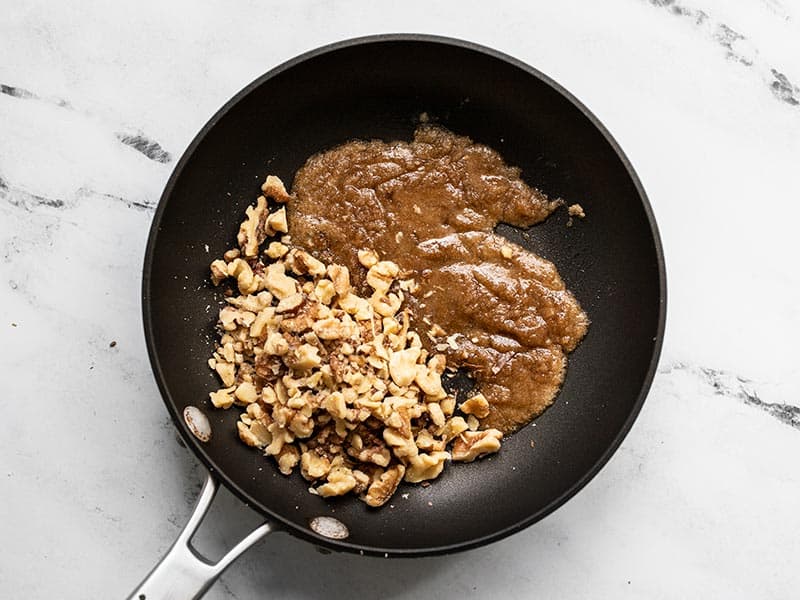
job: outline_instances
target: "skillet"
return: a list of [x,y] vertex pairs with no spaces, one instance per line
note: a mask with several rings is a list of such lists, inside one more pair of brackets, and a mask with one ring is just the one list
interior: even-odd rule
[[[153,371],[165,403],[183,439],[210,472],[194,516],[167,555],[130,598],[198,598],[233,559],[271,530],[283,529],[320,547],[377,556],[402,557],[444,554],[480,546],[509,535],[543,518],[573,496],[599,471],[620,444],[640,410],[655,371],[663,337],[666,311],[665,265],[654,217],[639,178],[612,136],[576,98],[539,71],[497,51],[466,42],[433,36],[398,34],[353,39],[314,50],[277,67],[247,86],[213,116],[183,154],[166,186],[152,223],[143,270],[142,297],[146,341]],[[565,208],[526,231],[500,225],[497,232],[553,262],[592,320],[587,337],[570,356],[566,380],[552,408],[506,440],[499,454],[472,464],[453,464],[429,487],[403,485],[390,505],[376,511],[354,498],[324,499],[308,493],[308,484],[298,474],[285,478],[271,461],[238,441],[235,425],[237,410],[215,411],[207,396],[220,385],[206,363],[214,348],[216,311],[222,304],[222,293],[208,282],[208,263],[232,246],[245,208],[256,199],[265,174],[276,174],[288,184],[309,155],[353,139],[410,140],[423,112],[440,125],[499,150],[507,163],[521,167],[524,180],[551,196],[582,204],[588,216],[568,228]],[[213,497],[219,481],[268,520],[215,565],[200,556],[189,541]],[[189,430],[183,411],[194,405],[208,417],[214,435],[201,443]]]

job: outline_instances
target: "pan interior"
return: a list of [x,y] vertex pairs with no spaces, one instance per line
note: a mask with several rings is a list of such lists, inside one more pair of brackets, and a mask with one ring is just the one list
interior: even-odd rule
[[[588,115],[538,73],[493,53],[464,44],[416,37],[391,37],[345,44],[304,57],[259,79],[219,112],[187,150],[166,188],[152,227],[145,266],[143,293],[146,332],[155,374],[167,405],[183,435],[203,461],[250,505],[290,526],[295,533],[331,547],[375,554],[412,555],[461,550],[505,535],[546,515],[582,486],[607,459],[636,416],[650,381],[659,349],[664,317],[663,261],[647,201],[626,161]],[[505,442],[500,454],[469,465],[453,464],[430,487],[403,485],[390,504],[377,511],[352,498],[325,500],[307,493],[308,485],[300,476],[282,477],[272,462],[239,442],[235,431],[236,410],[216,411],[207,397],[219,384],[205,362],[215,346],[214,322],[222,297],[208,282],[208,263],[232,245],[246,205],[254,201],[265,174],[276,174],[288,183],[309,155],[355,138],[410,139],[422,112],[445,127],[499,150],[509,164],[521,166],[523,179],[550,195],[583,205],[588,217],[568,229],[565,209],[525,233],[502,225],[498,232],[554,263],[593,321],[587,337],[570,357],[567,378],[554,406]],[[203,445],[188,433],[180,415],[188,404],[202,408],[212,422],[213,438]],[[347,540],[325,540],[309,528],[310,519],[325,515],[337,518],[350,530]]]

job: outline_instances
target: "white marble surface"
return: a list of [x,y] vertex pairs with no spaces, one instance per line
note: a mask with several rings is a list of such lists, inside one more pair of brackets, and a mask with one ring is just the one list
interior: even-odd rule
[[[179,445],[150,373],[141,326],[139,291],[144,244],[155,204],[177,157],[211,114],[243,85],[287,58],[325,43],[368,33],[415,31],[460,37],[500,49],[540,68],[576,94],[610,129],[630,157],[649,193],[663,235],[670,290],[668,329],[660,369],[642,414],[618,453],[586,489],[550,517],[509,539],[469,553],[437,559],[392,561],[323,554],[289,536],[276,536],[243,556],[208,594],[208,598],[501,598],[796,598],[800,587],[800,352],[800,277],[796,228],[800,211],[800,3],[796,0],[634,0],[539,2],[215,2],[165,1],[56,3],[5,1],[0,22],[0,360],[4,380],[0,426],[0,596],[7,598],[123,598],[167,548],[190,512],[201,476],[196,460]],[[225,495],[200,545],[217,551],[259,519]]]

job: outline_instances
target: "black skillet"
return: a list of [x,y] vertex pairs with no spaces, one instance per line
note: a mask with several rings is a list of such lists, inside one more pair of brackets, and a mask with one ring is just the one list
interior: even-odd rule
[[[640,410],[656,368],[664,329],[666,301],[665,267],[655,222],[641,183],[618,145],[595,117],[567,91],[535,69],[501,53],[466,42],[421,35],[383,35],[346,41],[312,51],[277,67],[242,90],[211,119],[184,153],[165,189],[152,224],[143,271],[143,310],[146,339],[154,373],[168,410],[185,441],[211,473],[196,515],[170,552],[132,597],[198,597],[233,558],[272,528],[280,527],[317,545],[337,550],[392,557],[443,554],[480,546],[521,530],[561,506],[596,474],[620,444]],[[208,283],[208,263],[232,245],[245,207],[255,200],[265,174],[277,174],[288,184],[309,155],[355,138],[410,139],[423,111],[435,122],[499,150],[509,164],[520,166],[525,180],[551,196],[582,204],[588,216],[568,227],[564,208],[527,232],[501,226],[498,232],[554,263],[593,321],[587,337],[570,357],[567,378],[555,404],[533,423],[507,439],[498,455],[470,464],[453,464],[429,487],[403,485],[390,505],[376,511],[354,498],[326,500],[308,493],[308,484],[298,474],[286,479],[267,458],[238,442],[234,426],[237,410],[217,411],[209,404],[208,393],[219,385],[206,363],[214,344],[214,320],[222,295]],[[216,490],[217,479],[269,520],[216,567],[199,558],[187,542]],[[192,435],[183,417],[187,406],[197,406],[209,418],[214,434],[205,444]]]

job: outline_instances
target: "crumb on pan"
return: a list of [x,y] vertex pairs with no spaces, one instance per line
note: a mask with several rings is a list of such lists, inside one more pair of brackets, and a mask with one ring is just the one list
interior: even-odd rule
[[576,216],[582,219],[586,216],[585,212],[582,206],[578,203],[574,203],[568,207],[568,213],[571,217]]
[[569,217],[566,223],[566,227],[572,227],[574,222],[573,216],[582,219],[586,217],[585,211],[582,206],[578,203],[574,203],[568,207],[568,211]]

